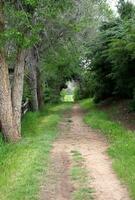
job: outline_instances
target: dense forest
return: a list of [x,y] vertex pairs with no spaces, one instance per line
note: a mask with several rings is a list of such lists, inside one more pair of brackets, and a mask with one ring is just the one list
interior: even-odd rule
[[[87,55],[87,59],[89,59],[91,63],[87,68],[87,72],[82,79],[81,85],[82,91],[81,96],[84,97],[90,94],[94,96],[95,102],[98,102],[112,96],[123,98],[133,99],[132,104],[134,110],[135,108],[135,93],[134,89],[135,81],[134,77],[135,71],[134,65],[135,61],[135,51],[134,40],[135,34],[134,36],[135,28],[135,7],[132,3],[123,1],[119,1],[118,7],[118,11],[119,15],[116,17],[114,17],[110,20],[104,20],[101,24],[99,28],[99,32],[98,36],[93,40],[95,41],[90,41],[89,48]],[[87,84],[88,89],[85,89]]]

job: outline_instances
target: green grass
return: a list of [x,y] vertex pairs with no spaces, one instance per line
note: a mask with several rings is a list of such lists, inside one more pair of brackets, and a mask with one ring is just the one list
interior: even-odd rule
[[40,185],[42,181],[42,177],[45,176],[48,166],[49,166],[50,154],[49,154],[52,147],[53,142],[58,135],[59,131],[58,130],[58,123],[61,119],[61,115],[65,110],[70,108],[72,106],[69,104],[62,104],[58,105],[52,105],[48,106],[40,113],[28,113],[24,118],[22,123],[22,127],[23,139],[19,142],[15,144],[4,144],[0,139],[0,200],[35,200],[39,199]]
[[74,102],[74,95],[65,95],[64,97],[64,101],[67,102]]
[[81,154],[77,151],[72,151],[73,165],[71,171],[71,176],[73,183],[75,187],[75,191],[73,193],[73,200],[91,200],[92,198],[92,191],[90,187],[89,186],[88,173],[85,167],[84,166],[84,160]]
[[135,132],[129,131],[127,130],[118,123],[111,120],[106,112],[101,111],[93,104],[92,100],[87,99],[80,102],[81,107],[86,110],[88,111],[84,119],[86,123],[92,127],[93,128],[98,129],[103,133],[106,135],[110,142],[110,147],[108,150],[109,154],[113,159],[113,166],[115,170],[121,179],[128,187],[131,194],[131,197],[135,200]]

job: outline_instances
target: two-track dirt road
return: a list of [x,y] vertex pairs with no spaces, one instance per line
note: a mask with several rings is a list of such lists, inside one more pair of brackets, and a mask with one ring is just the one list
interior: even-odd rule
[[121,184],[113,170],[111,161],[107,154],[108,143],[107,142],[103,135],[93,130],[89,127],[83,122],[83,113],[78,105],[74,105],[71,115],[69,119],[69,114],[65,114],[65,117],[63,121],[60,125],[60,129],[61,133],[59,137],[55,143],[54,142],[53,149],[51,155],[52,162],[49,170],[47,176],[47,180],[42,187],[41,196],[40,200],[71,200],[73,191],[74,191],[74,187],[71,180],[70,174],[70,170],[72,162],[71,155],[71,151],[79,151],[82,155],[85,161],[85,166],[89,172],[90,186],[94,191],[93,194],[93,198],[96,200],[128,200],[130,199],[126,188]]

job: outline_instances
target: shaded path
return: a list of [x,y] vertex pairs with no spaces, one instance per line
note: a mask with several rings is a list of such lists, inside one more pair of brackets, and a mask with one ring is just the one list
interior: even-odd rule
[[112,164],[106,152],[108,147],[108,145],[104,137],[84,124],[83,119],[83,114],[81,110],[77,104],[73,107],[71,119],[70,121],[66,115],[65,116],[64,122],[60,124],[61,134],[58,140],[54,144],[52,154],[52,164],[50,169],[48,173],[48,182],[43,186],[41,194],[41,200],[68,200],[72,199],[72,193],[74,189],[71,182],[69,173],[71,166],[71,151],[75,150],[80,152],[85,160],[85,165],[89,173],[90,183],[91,181],[91,186],[95,191],[93,194],[95,200],[129,200],[128,193],[126,189],[120,182],[115,174],[112,169]]

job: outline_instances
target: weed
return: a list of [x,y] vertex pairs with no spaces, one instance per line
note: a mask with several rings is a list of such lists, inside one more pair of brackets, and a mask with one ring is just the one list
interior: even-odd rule
[[89,186],[88,173],[85,167],[84,166],[84,159],[81,154],[77,151],[71,151],[73,159],[73,165],[71,171],[71,177],[73,181],[73,183],[75,186],[75,190],[73,194],[73,200],[91,200],[92,198],[92,191],[90,187],[89,189]]

